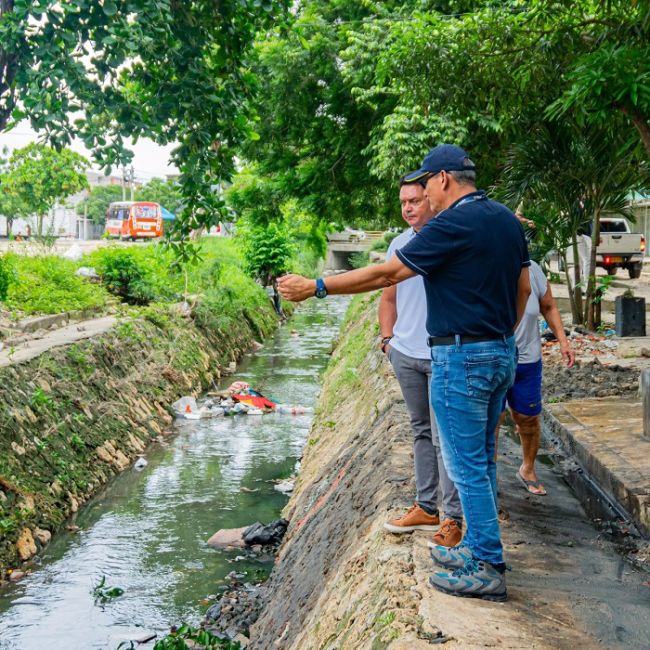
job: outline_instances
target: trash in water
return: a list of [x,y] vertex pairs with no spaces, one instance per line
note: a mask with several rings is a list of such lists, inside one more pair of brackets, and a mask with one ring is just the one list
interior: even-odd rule
[[146,459],[142,457],[139,457],[136,461],[134,465],[134,469],[139,471],[143,469],[147,466],[148,463]]
[[298,405],[290,405],[278,404],[276,410],[279,413],[284,414],[297,415],[301,415],[313,412],[313,409],[310,407],[306,407]]
[[264,396],[258,391],[248,386],[233,393],[232,398],[240,404],[245,404],[258,409],[275,409],[277,405],[277,402]]
[[246,545],[252,546],[258,544],[262,545],[279,544],[287,530],[288,525],[288,521],[284,519],[280,519],[274,521],[267,525],[257,522],[248,527],[243,533],[242,537]]
[[295,483],[295,479],[285,479],[287,480],[282,480],[278,482],[274,485],[274,489],[286,495],[289,495],[293,493]]
[[212,400],[207,401],[203,406],[199,407],[195,399],[190,396],[184,396],[171,405],[174,410],[177,417],[184,418],[190,420],[195,420],[223,416],[225,413],[223,408],[214,404]]
[[281,414],[300,415],[313,412],[313,408],[296,405],[280,404],[277,400],[267,397],[244,381],[235,381],[225,390],[209,392],[206,400],[199,405],[194,397],[184,396],[171,405],[177,417],[192,420],[196,420],[226,415],[245,415],[257,416],[274,411]]

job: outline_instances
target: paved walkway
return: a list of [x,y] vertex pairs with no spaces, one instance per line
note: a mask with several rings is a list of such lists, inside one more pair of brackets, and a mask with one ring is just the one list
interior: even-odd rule
[[82,321],[55,330],[47,333],[42,337],[28,340],[23,343],[19,343],[14,346],[9,346],[0,350],[0,367],[11,365],[28,361],[53,348],[65,345],[103,333],[111,329],[115,324],[117,320],[113,315],[101,318]]
[[638,399],[613,398],[586,399],[546,405],[546,422],[553,431],[606,492],[615,496],[618,501],[633,517],[638,525],[646,534],[650,534],[650,440],[643,438],[642,404]]

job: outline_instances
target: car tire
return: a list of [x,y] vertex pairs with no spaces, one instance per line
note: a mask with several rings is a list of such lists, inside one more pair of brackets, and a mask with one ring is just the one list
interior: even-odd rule
[[643,266],[641,262],[632,264],[628,267],[628,271],[630,279],[636,279],[640,278]]

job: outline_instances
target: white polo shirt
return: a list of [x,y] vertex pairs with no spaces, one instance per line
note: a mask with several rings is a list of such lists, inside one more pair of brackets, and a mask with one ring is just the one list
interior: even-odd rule
[[[428,333],[426,329],[427,305],[423,281],[422,277],[418,275],[396,284],[397,300],[397,320],[393,328],[393,337],[390,342],[390,346],[410,357],[420,359],[431,359],[430,349],[427,344]],[[390,242],[386,257],[386,262],[393,256],[395,252],[407,244],[416,233],[411,227]]]

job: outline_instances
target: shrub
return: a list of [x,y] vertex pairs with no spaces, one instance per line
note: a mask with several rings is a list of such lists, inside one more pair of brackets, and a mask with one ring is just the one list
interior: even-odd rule
[[355,269],[364,267],[369,264],[369,251],[361,251],[350,254],[349,258],[349,262],[351,266]]
[[3,265],[8,264],[13,270],[5,301],[7,307],[27,314],[51,314],[99,307],[106,303],[108,295],[102,287],[75,275],[76,265],[72,262],[53,255],[31,257],[9,254],[4,257]]
[[105,254],[100,258],[97,270],[103,283],[110,292],[116,295],[129,304],[140,305],[146,305],[157,297],[149,278],[149,274],[145,265],[136,258],[137,254],[132,248],[112,248],[110,254]]
[[10,285],[15,279],[15,271],[8,256],[0,256],[0,301],[6,301]]

